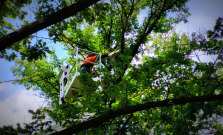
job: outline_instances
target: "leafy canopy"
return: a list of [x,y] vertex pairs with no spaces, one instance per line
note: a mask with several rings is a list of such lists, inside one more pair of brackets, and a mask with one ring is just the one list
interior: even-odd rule
[[[222,127],[217,121],[218,117],[222,115],[222,101],[191,103],[160,107],[156,107],[156,102],[168,99],[173,99],[187,97],[192,97],[222,94],[223,90],[222,62],[222,19],[219,18],[213,31],[208,31],[207,38],[201,35],[193,34],[191,39],[185,34],[180,35],[172,32],[168,38],[161,34],[170,31],[176,22],[186,21],[186,17],[189,15],[188,10],[185,6],[186,0],[149,0],[145,1],[129,0],[112,0],[110,1],[98,2],[85,10],[48,28],[48,32],[50,37],[54,42],[58,42],[66,48],[71,57],[74,52],[74,46],[96,52],[102,54],[106,54],[120,49],[120,53],[113,58],[106,58],[102,60],[103,68],[96,71],[103,74],[101,82],[89,82],[92,75],[88,74],[81,75],[83,83],[87,82],[88,85],[79,91],[80,99],[76,96],[70,99],[65,99],[66,103],[59,105],[59,82],[57,75],[63,62],[70,62],[70,58],[59,60],[55,54],[47,55],[47,58],[38,57],[34,59],[21,59],[15,60],[16,64],[12,69],[13,73],[22,80],[18,82],[23,84],[29,89],[41,90],[42,94],[49,99],[49,106],[41,108],[36,111],[30,111],[34,116],[35,122],[26,125],[25,131],[18,128],[17,132],[44,132],[52,131],[50,124],[52,121],[66,128],[78,127],[85,120],[96,120],[105,114],[122,108],[124,112],[127,107],[154,101],[154,107],[143,111],[135,111],[109,119],[105,119],[99,126],[90,127],[85,130],[85,127],[80,128],[78,134],[146,134],[150,133],[159,134],[163,133],[170,134],[181,134],[198,133],[205,129],[212,128],[215,133],[222,131]],[[42,5],[36,13],[36,18],[49,14],[58,8],[62,8],[70,5],[76,1],[58,1],[60,6],[56,8],[45,1],[38,1]],[[207,63],[199,61],[198,50],[210,55],[217,55],[216,61]],[[133,61],[139,59],[140,54],[145,54],[152,51],[153,56],[141,55],[144,61],[140,64],[134,64]],[[141,11],[147,13],[142,22],[137,21]],[[214,113],[216,116],[211,125],[206,124]],[[19,51],[30,56],[34,52]],[[173,16],[177,12],[180,16]],[[194,55],[198,60],[192,59]],[[12,130],[8,126],[6,130]],[[37,52],[41,50],[38,46]],[[44,119],[47,116],[50,120]],[[152,45],[147,44],[152,41]],[[172,16],[168,15],[172,12]]]

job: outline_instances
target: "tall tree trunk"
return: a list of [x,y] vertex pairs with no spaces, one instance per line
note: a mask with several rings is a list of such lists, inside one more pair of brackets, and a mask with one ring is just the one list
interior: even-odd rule
[[99,1],[100,0],[80,0],[80,1],[68,7],[66,7],[54,13],[43,18],[33,22],[21,28],[16,31],[9,34],[1,38],[0,39],[0,51],[1,51],[12,45],[12,44],[17,42],[30,35],[51,25],[61,21],[69,17],[74,15],[79,12],[85,9],[91,5]]

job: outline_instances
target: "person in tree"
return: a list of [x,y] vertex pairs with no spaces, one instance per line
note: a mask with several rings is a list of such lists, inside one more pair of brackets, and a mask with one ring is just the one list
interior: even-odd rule
[[[94,63],[98,58],[100,56],[93,54],[89,53],[86,58],[83,56],[81,56],[85,59],[84,60],[81,66],[81,72],[86,73],[86,72],[91,73],[92,73],[92,68],[93,70]],[[119,52],[120,50],[107,54],[103,55],[102,54],[101,59],[102,59],[107,57],[108,58],[113,56]]]
[[92,54],[88,54],[84,61],[83,62],[81,66],[81,72],[86,73],[86,72],[91,73],[92,73],[92,69],[94,65],[94,63],[98,57],[98,55]]

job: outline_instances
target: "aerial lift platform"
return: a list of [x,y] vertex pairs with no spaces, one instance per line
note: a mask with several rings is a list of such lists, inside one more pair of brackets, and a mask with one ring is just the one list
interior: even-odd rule
[[[77,62],[73,62],[73,65],[69,64],[66,66],[62,66],[59,74],[58,77],[60,80],[60,95],[59,104],[61,104],[63,98],[69,99],[75,96],[78,96],[80,88],[86,87],[85,86],[85,85],[80,82],[80,73],[78,68],[84,60],[81,60],[81,59],[78,53],[80,51],[89,53],[96,54],[98,57],[96,61],[97,62],[91,63],[93,64],[97,67],[101,67],[101,55],[94,52],[93,52],[86,50],[76,48],[75,53],[75,61]],[[100,81],[100,77],[95,77],[97,78],[90,78],[94,81]],[[74,55],[71,59],[72,62]],[[71,61],[70,63],[72,63]],[[75,67],[77,68],[74,68]]]

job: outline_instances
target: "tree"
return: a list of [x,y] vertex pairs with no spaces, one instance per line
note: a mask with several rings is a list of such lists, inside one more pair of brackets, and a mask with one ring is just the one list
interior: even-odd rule
[[[22,80],[18,82],[25,85],[27,88],[40,89],[49,100],[49,106],[36,111],[30,111],[38,121],[30,124],[34,132],[38,131],[43,132],[44,127],[48,125],[45,131],[51,131],[50,122],[44,121],[45,116],[49,116],[50,120],[60,124],[65,129],[59,132],[54,132],[54,134],[71,134],[75,133],[82,134],[147,134],[152,132],[155,134],[167,133],[168,134],[182,134],[197,133],[204,129],[213,128],[216,134],[223,129],[216,119],[211,126],[204,123],[214,114],[217,118],[222,115],[222,64],[222,32],[223,20],[219,18],[213,31],[208,31],[207,39],[200,35],[193,34],[192,40],[184,34],[180,35],[173,32],[169,38],[163,38],[162,33],[165,33],[172,29],[173,25],[181,21],[186,21],[186,18],[189,14],[185,6],[186,0],[150,0],[146,1],[124,0],[112,0],[108,2],[100,2],[95,4],[83,11],[76,14],[76,15],[54,25],[49,30],[49,35],[53,40],[61,43],[67,48],[69,55],[73,54],[74,50],[70,43],[83,49],[87,49],[101,54],[105,54],[120,49],[120,53],[113,59],[108,58],[103,60],[104,68],[97,70],[104,75],[99,83],[102,89],[99,89],[95,83],[87,82],[87,86],[80,90],[81,99],[75,96],[71,99],[65,99],[65,104],[59,105],[59,84],[56,76],[63,61],[69,61],[72,59],[60,60],[53,54],[49,55],[51,61],[44,58],[30,61],[24,60],[16,60],[16,65],[12,68],[13,73]],[[212,63],[206,63],[192,59],[189,57],[195,53],[197,58],[200,58],[195,52],[200,51],[213,55],[217,55],[217,60]],[[145,10],[148,13],[143,22],[139,24],[137,17],[141,10]],[[142,64],[135,64],[131,62],[141,54],[144,57]],[[153,52],[154,56],[150,57],[143,55],[149,50]],[[83,74],[82,79],[90,78],[93,75]],[[178,12],[181,15],[176,17],[167,15]],[[150,46],[147,44],[150,40],[154,43]],[[86,118],[87,112],[92,115]]]
[[1,37],[0,41],[1,45],[2,45],[0,50],[3,50],[10,46],[14,43],[19,41],[24,38],[38,31],[51,25],[61,21],[67,18],[68,17],[72,16],[79,12],[83,10],[94,3],[95,3],[100,0],[87,1],[81,0],[83,1],[78,1],[78,2],[68,7],[66,7],[56,12],[29,24],[27,24],[23,27],[16,31],[9,34],[5,36]]
[[[45,53],[50,52],[48,48],[43,44],[40,41],[36,46],[32,47],[30,47],[30,43],[27,46],[27,39],[29,43],[30,41],[26,37],[53,24],[54,24],[63,20],[67,18],[68,17],[72,16],[81,11],[85,9],[89,6],[95,3],[100,0],[93,0],[89,1],[85,0],[81,0],[72,5],[65,7],[62,9],[58,11],[53,11],[53,13],[39,19],[29,24],[28,24],[26,20],[23,27],[17,30],[16,31],[10,23],[3,21],[2,21],[0,23],[2,27],[6,27],[15,31],[7,35],[5,35],[8,31],[3,29],[3,32],[5,33],[1,33],[0,39],[1,49],[0,47],[1,54],[0,56],[9,60],[15,59],[16,55],[14,52],[9,58],[6,54],[5,50],[6,48],[14,50],[19,52],[24,51],[23,46],[22,48],[21,43],[17,43],[15,42],[17,42],[25,38],[23,45],[26,50],[32,52],[32,55],[35,55],[38,59],[40,55],[45,55]],[[20,15],[18,13],[17,10],[24,6],[24,3],[30,3],[30,1],[26,1],[20,2],[21,1],[17,2],[18,3],[9,2],[12,6],[13,7],[7,8],[6,9],[6,11],[1,10],[1,16],[2,20],[3,20],[3,16],[11,17],[15,18],[19,15],[19,19],[23,20],[25,15],[27,14],[26,12],[22,11]],[[2,2],[2,7],[6,7],[8,7],[3,5],[8,2],[5,1]],[[15,43],[13,47],[9,47],[14,43]],[[42,51],[37,51],[37,49],[42,49]],[[28,59],[32,56],[27,55]],[[47,3],[47,1],[43,1],[42,3]],[[23,56],[25,54],[21,53],[22,57]],[[18,6],[14,6],[16,4],[14,3],[18,4]],[[40,4],[41,2],[42,1],[37,2]]]
[[2,36],[7,34],[7,32],[6,28],[9,29],[13,29],[13,25],[10,23],[4,20],[4,17],[12,18],[16,18],[17,17],[22,20],[24,19],[26,14],[27,14],[27,12],[20,10],[24,5],[29,4],[30,4],[31,1],[30,0],[16,1],[11,2],[7,0],[2,0],[0,3],[0,25],[1,27],[0,31],[1,29],[0,35],[1,33],[0,37],[2,37]]

